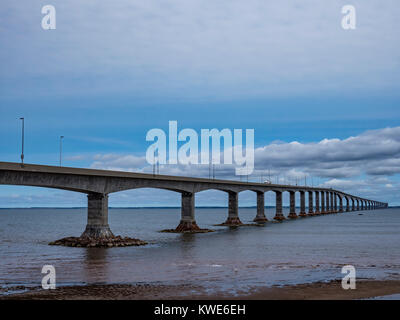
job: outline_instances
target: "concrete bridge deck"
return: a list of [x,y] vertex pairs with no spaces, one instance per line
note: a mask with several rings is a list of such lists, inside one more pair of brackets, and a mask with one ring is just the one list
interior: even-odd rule
[[[359,197],[338,190],[316,187],[284,185],[189,177],[174,176],[103,170],[25,164],[6,162],[0,162],[0,185],[14,185],[33,186],[60,189],[84,193],[88,194],[88,223],[82,236],[93,237],[106,237],[113,236],[108,224],[108,194],[116,192],[140,188],[158,188],[181,193],[181,220],[176,232],[195,231],[199,229],[195,220],[195,194],[199,192],[212,189],[227,192],[229,196],[228,209],[228,217],[224,224],[229,226],[241,224],[238,214],[238,193],[249,190],[257,193],[257,214],[254,221],[261,223],[267,221],[264,211],[265,203],[265,192],[274,191],[276,195],[276,213],[274,219],[279,220],[285,220],[282,210],[282,192],[290,192],[290,209],[289,218],[297,218],[295,199],[295,193],[300,192],[300,211],[299,216],[303,217],[312,215],[327,214],[340,212],[381,208],[388,207],[386,203]],[[308,213],[305,209],[306,193],[308,193]]]

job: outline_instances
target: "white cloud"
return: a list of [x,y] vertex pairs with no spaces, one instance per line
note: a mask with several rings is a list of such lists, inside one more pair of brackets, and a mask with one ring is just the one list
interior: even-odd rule
[[109,170],[132,171],[138,171],[138,168],[146,165],[146,160],[144,156],[125,155],[109,154],[99,154],[94,156],[94,161],[91,166],[91,168],[104,169]]
[[283,171],[289,171],[285,168],[300,168],[309,175],[334,178],[343,177],[354,177],[362,174],[375,175],[392,175],[400,173],[400,127],[369,131],[359,135],[342,140],[338,139],[325,139],[317,143],[302,143],[294,142],[288,143],[272,144],[259,148],[255,152],[256,168],[278,168]]
[[[270,171],[274,175],[285,175],[291,178],[301,178],[305,175],[324,178],[333,178],[356,177],[365,174],[372,176],[388,176],[400,173],[400,127],[368,131],[357,136],[344,139],[324,139],[317,143],[283,142],[271,144],[255,149],[255,176]],[[109,154],[99,154],[94,157],[93,168],[98,168],[135,171],[141,171],[152,170],[152,167],[148,165],[144,156]],[[209,165],[188,166],[181,165],[164,165],[160,167],[164,173],[183,175],[203,175],[209,171]],[[234,165],[217,165],[218,174],[227,177],[232,176]]]

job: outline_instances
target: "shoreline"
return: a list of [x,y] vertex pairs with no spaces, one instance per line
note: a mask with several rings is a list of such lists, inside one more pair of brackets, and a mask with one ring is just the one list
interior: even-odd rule
[[396,294],[400,294],[400,280],[361,280],[357,281],[355,290],[344,290],[341,286],[341,280],[333,280],[329,282],[320,282],[292,285],[253,288],[245,292],[240,292],[237,294],[232,294],[228,292],[220,292],[209,294],[206,293],[206,288],[189,284],[182,285],[126,284],[96,284],[60,287],[54,290],[44,290],[38,287],[22,293],[6,294],[0,296],[0,300],[343,300],[364,299]]

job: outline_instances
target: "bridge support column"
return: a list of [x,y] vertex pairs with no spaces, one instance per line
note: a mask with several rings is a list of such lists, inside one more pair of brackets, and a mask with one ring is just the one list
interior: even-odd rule
[[308,215],[313,216],[314,216],[314,212],[313,195],[313,191],[308,191],[308,198],[309,202],[308,207]]
[[333,204],[335,213],[338,213],[338,209],[337,198],[338,198],[336,193],[333,193]]
[[254,220],[252,221],[260,223],[266,222],[268,221],[265,215],[265,196],[264,192],[257,192],[257,214]]
[[339,212],[342,213],[344,212],[343,205],[343,200],[342,196],[339,196]]
[[290,211],[288,217],[294,219],[298,218],[298,217],[295,210],[295,193],[296,192],[290,191]]
[[285,218],[282,212],[282,192],[280,191],[275,191],[276,195],[276,213],[274,219],[279,221],[281,220],[285,220]]
[[302,217],[303,217],[307,216],[305,208],[305,191],[300,191],[300,212],[299,216]]
[[354,198],[351,199],[352,203],[352,207],[351,211],[355,211],[355,202]]
[[88,194],[88,216],[87,225],[85,230],[80,237],[87,238],[113,238],[114,236],[109,227],[108,220],[108,194],[94,193]]
[[88,196],[88,216],[87,225],[85,230],[80,237],[67,237],[49,243],[49,245],[60,245],[74,247],[85,247],[89,248],[96,247],[115,247],[136,246],[148,244],[146,242],[138,239],[126,237],[116,236],[111,232],[108,222],[108,194],[96,193],[90,193]]
[[181,220],[179,224],[175,230],[175,232],[181,232],[196,231],[200,230],[195,220],[195,193],[183,192],[181,196]]
[[315,215],[320,215],[320,194],[317,190],[315,193]]
[[229,192],[229,199],[228,216],[227,220],[223,223],[223,225],[234,226],[242,225],[242,223],[239,218],[238,213],[238,193],[236,192]]
[[326,192],[326,213],[329,214],[331,213],[330,200],[330,193],[328,192]]
[[326,214],[325,198],[325,195],[323,191],[319,192],[321,193],[321,214]]
[[356,210],[359,211],[360,209],[360,202],[358,199],[356,200],[357,202]]

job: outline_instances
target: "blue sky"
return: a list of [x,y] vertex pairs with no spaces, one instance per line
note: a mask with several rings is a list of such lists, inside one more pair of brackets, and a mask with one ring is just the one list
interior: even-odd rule
[[[254,180],[265,170],[272,170],[274,176],[289,179],[302,176],[314,177],[319,184],[331,185],[343,190],[400,205],[399,190],[400,155],[396,128],[400,125],[400,47],[398,39],[400,8],[396,1],[365,0],[361,1],[317,0],[289,1],[214,1],[204,0],[130,1],[126,0],[103,3],[92,1],[19,1],[3,0],[0,9],[0,161],[18,161],[20,149],[20,117],[26,118],[26,162],[58,165],[59,135],[64,135],[64,164],[69,166],[110,168],[137,171],[151,171],[151,167],[140,161],[150,143],[145,141],[146,132],[153,128],[168,129],[168,120],[177,120],[179,128],[231,128],[255,128],[255,145],[259,149]],[[15,206],[71,206],[85,205],[84,196],[63,191],[7,186],[0,186],[0,207]],[[179,205],[179,196],[158,190],[157,202],[150,190],[136,190],[111,196],[111,204],[116,206]],[[357,30],[342,30],[340,22],[342,5],[353,4],[357,11]],[[55,5],[58,29],[45,31],[41,27],[41,7],[47,4]],[[339,157],[325,158],[320,154],[327,151],[317,144],[325,139],[331,139],[333,148],[348,150]],[[225,195],[211,193],[198,196],[200,205],[225,205]],[[203,170],[181,168],[180,174],[203,175]],[[243,195],[242,205],[255,204],[255,195]],[[289,149],[294,140],[302,145],[296,150]],[[218,169],[220,177],[228,176],[223,167]],[[304,150],[309,150],[310,157],[303,160]],[[360,154],[365,158],[355,160],[354,154]],[[165,167],[161,173],[171,173],[170,168]],[[386,139],[385,149],[378,148]]]

